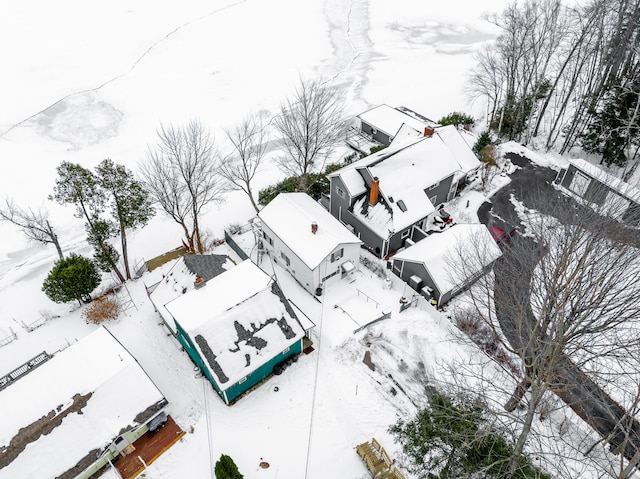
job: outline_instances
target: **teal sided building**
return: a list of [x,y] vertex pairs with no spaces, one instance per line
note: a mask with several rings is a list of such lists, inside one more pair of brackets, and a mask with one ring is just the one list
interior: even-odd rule
[[202,371],[226,404],[230,404],[244,393],[271,375],[277,364],[302,351],[302,343],[305,333],[294,312],[275,281],[254,264],[248,260],[210,280],[203,287],[190,291],[167,304],[166,308],[175,322],[177,338],[194,362]]

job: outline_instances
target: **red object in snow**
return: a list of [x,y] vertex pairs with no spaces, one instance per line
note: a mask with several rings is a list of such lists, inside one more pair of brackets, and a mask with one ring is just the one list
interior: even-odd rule
[[516,231],[514,228],[509,234],[503,229],[497,226],[492,226],[489,230],[491,235],[498,245],[498,246],[503,247],[510,242],[511,238],[515,235]]

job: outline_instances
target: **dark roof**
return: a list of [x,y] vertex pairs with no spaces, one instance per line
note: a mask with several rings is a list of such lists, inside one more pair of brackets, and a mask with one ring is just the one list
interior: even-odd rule
[[182,257],[189,271],[197,276],[201,277],[205,282],[217,276],[225,271],[223,266],[229,258],[225,255],[199,255],[189,254]]

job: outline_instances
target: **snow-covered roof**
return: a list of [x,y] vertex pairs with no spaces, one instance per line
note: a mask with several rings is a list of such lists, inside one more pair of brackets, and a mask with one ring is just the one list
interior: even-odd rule
[[608,187],[617,192],[621,195],[637,203],[640,203],[640,190],[630,185],[619,178],[612,175],[592,164],[582,159],[570,159],[569,163],[573,165],[578,169],[586,173]]
[[185,255],[169,263],[162,268],[162,278],[151,294],[150,298],[157,310],[171,329],[176,332],[172,316],[166,309],[166,304],[194,288],[194,281],[198,275],[206,281],[211,279],[234,266],[230,259],[223,255]]
[[224,390],[264,364],[302,337],[304,332],[275,282],[249,259],[234,268],[209,281],[204,287],[191,291],[168,304],[167,308],[176,320],[189,334],[201,355],[217,378],[217,384]]
[[[0,446],[8,446],[13,438],[21,434],[21,429],[29,426],[45,428],[51,427],[52,431],[35,437],[19,455],[2,470],[2,478],[56,478],[73,467],[92,450],[101,449],[118,436],[122,430],[135,426],[149,419],[154,410],[140,416],[151,407],[164,402],[164,397],[131,355],[107,330],[102,327],[71,346],[0,392],[2,411],[0,415]],[[61,421],[55,425],[54,417]]]
[[[436,128],[434,135],[439,136],[445,146],[449,149],[458,165],[460,170],[466,174],[475,170],[480,167],[481,163],[471,149],[467,140],[462,135],[460,131],[453,125]],[[470,136],[466,132],[465,136]]]
[[382,104],[363,113],[358,116],[362,121],[387,134],[392,137],[398,132],[403,124],[408,126],[419,132],[423,132],[425,127],[432,126],[432,124],[422,121],[400,110],[385,104]]
[[[361,241],[317,202],[304,193],[281,193],[264,208],[260,211],[259,216],[263,223],[288,246],[292,252],[312,270],[316,268],[325,258],[341,244],[361,243]],[[311,230],[311,225],[314,221],[319,226],[315,235]]]
[[[396,254],[392,259],[401,260],[424,264],[435,284],[442,294],[446,293],[463,284],[474,274],[501,256],[501,251],[485,226],[481,224],[458,224],[441,232],[432,234],[408,248]],[[460,262],[464,262],[464,266],[460,266]]]

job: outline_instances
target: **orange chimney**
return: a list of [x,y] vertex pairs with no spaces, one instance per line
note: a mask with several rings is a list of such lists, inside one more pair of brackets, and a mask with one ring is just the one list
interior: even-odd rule
[[430,127],[425,127],[424,132],[424,137],[429,137],[433,135],[435,131],[435,129]]
[[374,177],[371,184],[370,196],[370,200],[369,202],[372,206],[376,204],[378,199],[379,189],[379,181],[378,177]]
[[314,220],[311,225],[311,232],[314,234],[316,234],[318,229],[318,226],[316,222]]

